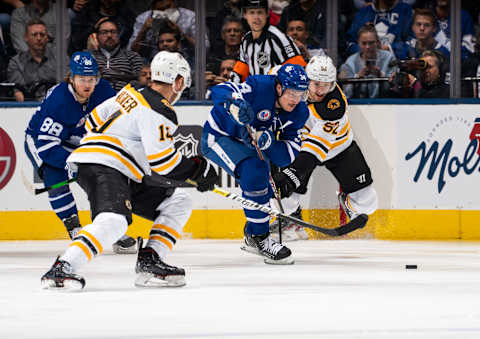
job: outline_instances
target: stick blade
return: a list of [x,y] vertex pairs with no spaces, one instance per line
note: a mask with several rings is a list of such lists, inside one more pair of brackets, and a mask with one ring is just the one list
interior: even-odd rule
[[361,214],[351,220],[347,223],[335,229],[337,233],[337,236],[341,236],[356,230],[364,227],[366,224],[368,220],[368,215],[365,214]]

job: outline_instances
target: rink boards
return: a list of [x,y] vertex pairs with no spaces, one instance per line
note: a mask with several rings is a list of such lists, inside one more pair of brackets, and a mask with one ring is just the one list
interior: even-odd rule
[[[371,169],[379,200],[379,210],[371,216],[367,228],[351,235],[351,237],[386,239],[480,239],[480,198],[479,191],[480,162],[478,142],[480,137],[480,111],[475,104],[443,104],[419,105],[350,105],[350,116],[355,137],[363,151]],[[66,237],[64,229],[50,208],[46,195],[34,196],[29,194],[22,182],[22,170],[30,180],[34,180],[32,167],[24,154],[23,145],[25,128],[36,107],[0,107],[0,239],[60,239]],[[239,238],[242,233],[244,219],[243,214],[236,203],[211,193],[202,194],[190,188],[184,188],[191,193],[194,209],[192,216],[184,230],[184,237],[201,238]],[[338,186],[333,176],[322,167],[316,170],[310,184],[309,193],[303,198],[304,216],[318,224],[334,227],[339,224],[339,212],[335,192]],[[175,137],[177,147],[187,156],[198,154],[201,129],[211,105],[178,105],[177,111],[181,127]],[[71,186],[79,206],[82,225],[89,222],[88,200],[77,184]],[[149,222],[137,217],[129,229],[131,235],[148,235]],[[233,180],[222,173],[221,188],[240,193]]]

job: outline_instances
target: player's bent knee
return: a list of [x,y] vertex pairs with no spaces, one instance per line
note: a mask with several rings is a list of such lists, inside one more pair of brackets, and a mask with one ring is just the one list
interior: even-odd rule
[[240,176],[240,181],[243,189],[258,188],[259,185],[266,186],[268,182],[269,169],[265,161],[263,161],[258,158],[250,157],[241,162],[239,166],[240,168],[239,174]]
[[158,222],[172,226],[183,228],[190,216],[193,208],[193,203],[189,195],[182,189],[177,188],[173,194],[167,199],[162,202],[156,209],[161,212],[158,218],[156,218],[156,222]]
[[126,217],[122,215],[116,213],[108,212],[102,212],[97,215],[94,220],[92,224],[85,227],[86,229],[92,226],[92,231],[98,238],[103,240],[102,243],[108,244],[112,244],[120,238],[126,232],[128,227],[128,223]]
[[376,190],[370,185],[357,191],[353,192],[349,194],[350,201],[352,205],[358,213],[372,214],[377,210],[378,206],[378,200]]

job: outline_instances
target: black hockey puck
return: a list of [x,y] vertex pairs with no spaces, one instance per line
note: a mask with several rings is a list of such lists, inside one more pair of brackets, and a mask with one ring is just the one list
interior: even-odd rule
[[405,265],[405,268],[408,269],[417,269],[417,265]]

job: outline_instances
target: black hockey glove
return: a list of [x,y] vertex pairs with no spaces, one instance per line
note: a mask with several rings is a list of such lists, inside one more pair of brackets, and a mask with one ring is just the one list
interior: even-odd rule
[[301,184],[301,182],[297,175],[295,168],[286,167],[273,175],[273,179],[277,188],[280,192],[281,198],[286,198],[290,196]]
[[218,175],[213,167],[205,158],[201,157],[196,157],[192,158],[198,165],[198,168],[190,178],[197,183],[197,190],[201,192],[205,192],[211,190],[213,190],[214,186],[218,179]]

